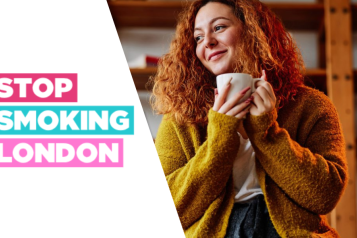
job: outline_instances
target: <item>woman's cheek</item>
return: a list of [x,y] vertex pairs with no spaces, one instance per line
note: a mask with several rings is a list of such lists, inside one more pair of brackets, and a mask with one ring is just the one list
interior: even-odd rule
[[202,49],[203,48],[198,45],[196,48],[196,55],[201,62],[201,63],[205,63],[203,61],[204,56],[203,58],[204,53]]

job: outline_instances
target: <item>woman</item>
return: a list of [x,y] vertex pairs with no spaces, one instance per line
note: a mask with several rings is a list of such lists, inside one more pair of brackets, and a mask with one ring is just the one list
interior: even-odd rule
[[[156,146],[186,237],[338,237],[337,232],[329,226],[325,215],[335,207],[343,192],[347,179],[343,136],[335,108],[326,96],[316,90],[304,86],[302,73],[304,66],[295,44],[280,22],[266,6],[255,0],[199,0],[194,2],[181,15],[177,28],[176,36],[171,45],[170,51],[161,60],[157,74],[153,80],[154,107],[158,113],[165,114],[156,139]],[[262,77],[266,81],[259,81],[256,92],[245,102],[237,103],[250,88],[245,89],[229,100],[225,101],[230,83],[219,94],[215,93],[215,76],[232,72],[247,73],[255,77]]]

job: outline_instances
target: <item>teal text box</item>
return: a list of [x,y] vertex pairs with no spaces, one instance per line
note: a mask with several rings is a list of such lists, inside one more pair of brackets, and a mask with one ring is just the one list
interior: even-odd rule
[[[134,106],[0,106],[0,134],[5,135],[134,135]],[[73,121],[79,130],[76,130],[75,125],[73,130],[68,124],[65,130],[61,128],[61,116],[65,111],[67,112],[67,121]],[[16,120],[15,115],[15,111],[17,116],[21,112],[25,119],[34,118],[35,113],[36,123],[35,130],[33,130],[34,122],[28,122],[26,126],[21,122],[19,127],[20,116]],[[42,116],[44,123],[53,127],[57,123],[53,123],[57,114],[58,122],[57,126],[52,129],[45,129],[40,126],[39,119],[41,113],[44,113]],[[73,120],[68,119],[68,117],[72,111],[79,111],[73,118]],[[94,118],[101,121],[99,124],[95,122]],[[109,115],[108,116],[106,121],[105,114]],[[107,129],[102,125],[108,125]],[[17,120],[17,128],[16,130],[15,126]],[[99,126],[100,123],[104,128],[104,129]],[[8,129],[11,125],[12,120],[12,128]],[[51,114],[45,117],[45,114]],[[62,118],[66,118],[66,116],[62,116]],[[89,128],[91,124],[93,128]],[[85,125],[88,128],[85,130]]]

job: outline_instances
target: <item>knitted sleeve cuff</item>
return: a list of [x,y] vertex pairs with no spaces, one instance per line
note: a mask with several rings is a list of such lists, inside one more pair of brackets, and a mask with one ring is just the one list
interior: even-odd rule
[[259,116],[250,115],[247,115],[247,117],[244,121],[244,126],[246,131],[249,132],[257,132],[266,131],[277,119],[277,109],[275,109],[271,111],[263,114]]
[[208,130],[218,130],[223,133],[227,133],[236,132],[238,128],[240,120],[235,117],[226,115],[215,111],[212,109],[209,110],[208,119],[209,123],[208,126]]

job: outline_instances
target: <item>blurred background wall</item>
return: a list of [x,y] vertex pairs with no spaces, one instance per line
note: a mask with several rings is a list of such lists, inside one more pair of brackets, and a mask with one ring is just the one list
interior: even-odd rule
[[[160,56],[167,52],[169,48],[169,45],[175,33],[175,29],[135,28],[120,28],[118,31],[119,36],[127,61],[131,61],[144,54],[156,56]],[[318,54],[317,50],[318,46],[317,32],[312,32],[292,31],[290,32],[300,48],[303,58],[307,68],[318,68]],[[149,102],[150,93],[146,91],[139,91],[138,93],[152,134],[155,139],[157,130],[161,120],[161,116],[155,115],[152,111]],[[315,0],[262,0],[262,2],[277,2],[306,3],[315,3]],[[357,33],[353,33],[353,55],[355,59],[357,56]],[[354,61],[354,69],[357,69],[357,61]],[[357,3],[357,0],[352,0],[351,2]]]

